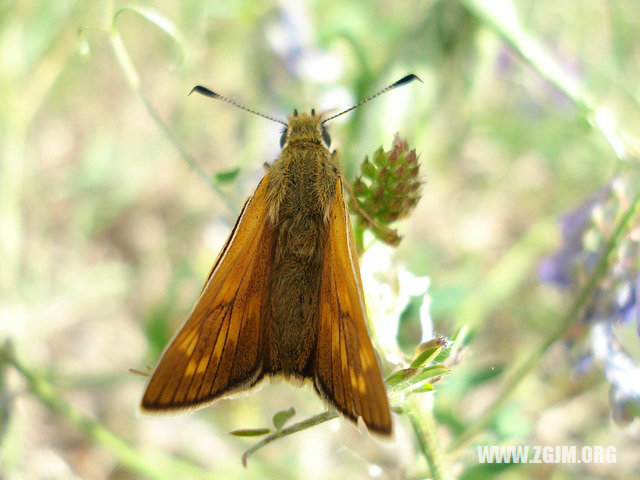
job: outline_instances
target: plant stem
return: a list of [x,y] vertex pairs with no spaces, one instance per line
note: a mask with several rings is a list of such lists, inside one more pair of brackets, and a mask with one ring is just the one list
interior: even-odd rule
[[576,105],[589,123],[600,131],[618,159],[623,159],[630,155],[629,147],[618,131],[616,125],[609,112],[601,108],[596,102],[593,95],[584,86],[581,81],[569,72],[553,55],[545,46],[523,28],[516,14],[512,0],[459,0],[462,5],[485,26],[491,30],[511,47],[545,79],[566,96]]
[[122,70],[129,86],[140,100],[151,117],[172,145],[178,152],[181,157],[186,161],[190,168],[208,184],[212,190],[219,194],[224,203],[231,211],[236,211],[235,207],[217,184],[201,167],[192,155],[188,152],[175,135],[168,124],[164,121],[159,113],[153,106],[142,89],[139,75],[116,27],[112,24],[112,28],[109,34],[110,43],[114,51],[116,59]]
[[97,421],[90,418],[64,400],[60,394],[47,378],[29,369],[14,356],[10,342],[6,342],[0,349],[0,362],[10,365],[24,378],[33,394],[38,400],[48,408],[65,419],[84,432],[97,444],[104,446],[114,454],[124,467],[135,473],[152,479],[169,480],[176,478],[209,478],[209,474],[192,464],[173,458],[162,455],[149,455],[133,448],[126,442]]
[[335,410],[329,410],[282,429],[267,436],[262,440],[251,447],[243,454],[242,461],[243,466],[246,467],[249,457],[258,450],[276,440],[298,432],[315,426],[338,417],[339,415]]
[[492,419],[500,408],[525,378],[535,367],[551,345],[563,337],[567,331],[575,322],[578,315],[596,288],[599,281],[608,270],[610,256],[631,220],[637,212],[640,205],[640,189],[638,189],[630,205],[620,219],[613,233],[607,242],[592,274],[585,286],[580,291],[572,305],[556,327],[542,343],[520,366],[515,369],[506,382],[500,393],[486,411],[459,436],[451,444],[449,450],[453,451],[464,446],[476,435],[481,432]]
[[413,429],[421,451],[427,462],[431,471],[432,478],[435,480],[447,480],[452,478],[446,461],[446,455],[438,437],[436,423],[431,409],[427,409],[420,400],[419,395],[412,395],[407,402],[408,412],[408,416]]

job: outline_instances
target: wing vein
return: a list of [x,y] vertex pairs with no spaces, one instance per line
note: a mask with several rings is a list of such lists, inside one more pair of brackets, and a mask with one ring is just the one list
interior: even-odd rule
[[[203,335],[202,335],[204,327],[206,322],[201,322],[198,328],[197,332],[198,344],[201,344],[202,342]],[[195,371],[190,379],[189,383],[185,391],[185,399],[188,399],[191,388],[194,380],[196,376]],[[201,347],[194,351],[194,353],[197,351],[199,355],[198,360],[195,364],[198,365],[203,356],[203,348]],[[189,363],[196,358],[194,354],[190,359],[189,358]],[[173,401],[175,401],[175,393],[174,395]],[[197,398],[197,394],[196,396],[193,398]],[[200,388],[199,386],[198,392]]]
[[212,384],[211,389],[214,390],[216,386],[218,379],[218,374],[219,368],[222,363],[224,354],[224,346],[226,345],[228,337],[229,329],[231,321],[231,317],[233,316],[233,312],[235,305],[236,298],[236,294],[233,299],[230,310],[229,315],[229,321],[225,323],[226,328],[225,329],[225,335],[223,343],[223,349],[220,354],[217,365],[216,366],[216,370],[212,379]]
[[355,415],[352,389],[350,388],[349,371],[348,364],[344,362],[348,360],[346,346],[345,325],[343,325],[342,309],[338,293],[337,284],[334,271],[333,277],[334,289],[336,293],[336,300],[338,308],[339,342],[340,350],[340,370],[342,378],[342,384],[344,395],[344,408],[348,415],[353,418]]
[[[209,349],[209,354],[208,359],[207,366],[202,376],[202,380],[197,393],[196,398],[200,400],[204,394],[205,397],[211,394],[211,393],[202,392],[203,387],[208,383],[208,378],[207,374],[210,370],[212,362],[213,355],[215,351],[215,346],[218,340],[222,326],[226,323],[228,318],[230,314],[230,311],[227,304],[221,309],[223,314],[218,326],[217,330],[215,334],[215,338],[212,338],[211,344],[213,347]],[[213,386],[213,382],[215,379],[214,377],[211,381],[211,386]]]
[[[227,384],[231,378],[232,373],[234,373],[234,369],[238,348],[242,334],[242,329],[245,319],[246,309],[244,308],[240,316],[240,324],[238,327],[238,333],[235,344],[233,354],[229,371],[229,375],[227,379]],[[251,270],[249,267],[243,274],[241,278],[241,284],[244,284],[244,279],[247,272]],[[246,307],[246,299],[244,307]],[[234,301],[235,304],[235,298]],[[226,345],[226,339],[225,342]]]

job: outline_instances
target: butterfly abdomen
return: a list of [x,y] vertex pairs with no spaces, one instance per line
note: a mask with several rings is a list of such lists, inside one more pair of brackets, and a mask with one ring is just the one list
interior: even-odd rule
[[316,341],[318,326],[315,320],[317,316],[320,284],[319,263],[305,258],[296,258],[292,256],[284,256],[276,265],[271,278],[270,293],[270,306],[272,322],[270,336],[272,343],[271,355],[277,357],[270,359],[272,373],[282,373],[289,375],[305,376]]

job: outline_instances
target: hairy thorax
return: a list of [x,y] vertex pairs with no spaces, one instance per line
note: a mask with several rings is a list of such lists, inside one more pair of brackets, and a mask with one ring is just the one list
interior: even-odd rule
[[269,299],[272,318],[271,340],[275,348],[271,350],[278,353],[268,361],[274,371],[281,370],[287,375],[306,376],[317,333],[320,283],[329,206],[334,194],[338,172],[332,161],[327,148],[320,144],[305,141],[303,146],[300,142],[292,142],[286,146],[280,158],[270,169],[269,198],[269,220],[272,224],[276,240],[271,278]]

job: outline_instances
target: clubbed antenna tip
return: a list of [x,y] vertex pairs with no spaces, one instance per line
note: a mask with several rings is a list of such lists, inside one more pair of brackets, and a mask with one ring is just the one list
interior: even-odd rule
[[409,74],[387,87],[390,89],[402,86],[415,80],[417,80],[422,83],[424,83],[417,75],[413,74]]
[[233,100],[223,96],[203,86],[197,85],[190,91],[189,96],[194,92],[196,92],[208,97],[216,99],[222,100],[244,110],[259,116],[284,125],[287,126],[287,123],[265,114],[256,111],[248,108],[244,106]]
[[366,98],[355,105],[341,112],[326,119],[322,122],[323,124],[337,117],[349,112],[365,103],[381,95],[392,89],[405,85],[415,80],[417,80],[423,83],[421,79],[417,75],[413,74],[408,74],[390,85],[371,96]]

